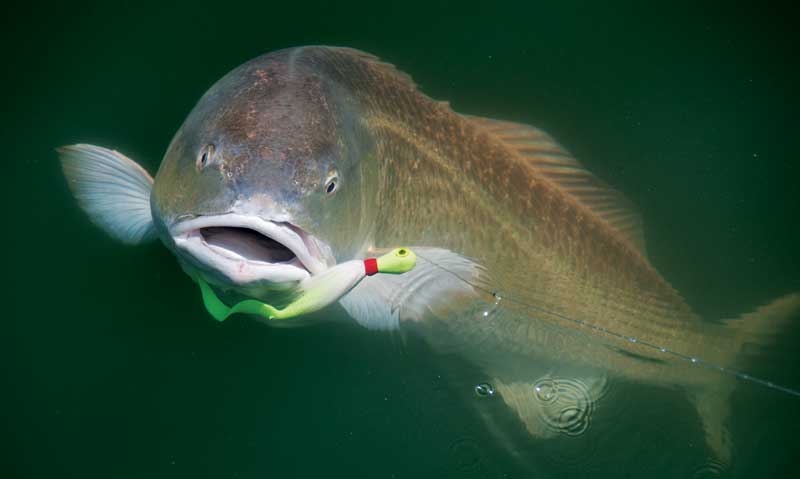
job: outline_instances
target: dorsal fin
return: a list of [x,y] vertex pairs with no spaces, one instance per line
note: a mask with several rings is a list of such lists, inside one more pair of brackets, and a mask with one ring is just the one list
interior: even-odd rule
[[[635,206],[623,195],[589,172],[548,134],[534,127],[517,123],[467,115],[460,115],[476,126],[496,137],[526,160],[539,176],[545,178],[603,220],[622,235],[646,258],[646,253],[641,218]],[[351,48],[341,47],[337,49],[355,56],[388,75],[395,76],[412,89],[416,89],[416,85],[411,77],[391,64],[384,62],[374,55]],[[448,102],[434,102],[439,106],[451,111]]]
[[406,83],[411,88],[416,88],[417,86],[410,75],[400,70],[393,64],[384,61],[374,55],[357,49],[346,47],[336,47],[337,50],[348,53],[358,58],[375,67],[377,70],[385,72],[390,75],[393,75],[400,79],[402,83]]
[[538,176],[545,178],[597,215],[613,228],[622,234],[646,257],[646,253],[641,218],[635,206],[623,195],[589,172],[548,134],[538,128],[516,123],[464,115],[470,122],[499,139],[525,159]]

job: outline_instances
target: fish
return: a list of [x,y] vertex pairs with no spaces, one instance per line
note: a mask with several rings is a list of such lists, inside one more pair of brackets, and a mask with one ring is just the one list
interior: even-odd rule
[[547,132],[529,125],[462,114],[422,93],[409,75],[370,54],[345,47],[305,46],[270,52],[228,72],[203,95],[172,139],[154,178],[130,158],[112,149],[80,143],[58,149],[68,186],[91,220],[112,237],[129,245],[161,240],[189,276],[226,302],[258,300],[280,308],[292,304],[309,283],[342,265],[358,259],[404,245],[417,253],[416,267],[402,274],[376,276],[348,283],[316,308],[337,302],[358,324],[376,331],[406,331],[420,336],[438,350],[454,351],[491,377],[496,391],[532,437],[548,437],[539,420],[550,412],[534,399],[548,373],[541,363],[577,365],[573,383],[585,385],[585,394],[564,407],[597,401],[608,386],[602,369],[647,384],[680,389],[696,408],[710,452],[721,461],[730,460],[731,440],[726,425],[736,379],[709,368],[685,366],[684,358],[701,358],[708,363],[732,367],[750,364],[799,315],[800,295],[794,292],[739,318],[714,322],[698,316],[648,260],[641,216],[628,198],[590,172]]

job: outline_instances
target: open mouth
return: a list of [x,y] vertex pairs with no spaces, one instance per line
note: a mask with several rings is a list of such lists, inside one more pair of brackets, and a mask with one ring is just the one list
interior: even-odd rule
[[274,264],[281,263],[287,263],[298,257],[289,248],[269,237],[263,235],[254,230],[240,227],[213,226],[198,229],[199,233],[207,246],[216,252],[233,259]]
[[171,230],[177,248],[201,268],[219,274],[233,284],[245,284],[255,282],[282,283],[300,281],[325,269],[315,240],[300,228],[285,222],[274,222],[251,216],[231,214],[212,216],[202,216],[177,223]]

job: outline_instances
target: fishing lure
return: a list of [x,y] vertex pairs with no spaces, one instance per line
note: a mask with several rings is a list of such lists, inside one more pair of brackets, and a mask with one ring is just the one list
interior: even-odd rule
[[301,291],[295,300],[282,309],[278,309],[271,305],[252,299],[244,300],[230,307],[218,298],[209,284],[199,277],[195,278],[200,287],[204,304],[208,312],[218,321],[223,321],[233,314],[242,313],[258,315],[270,320],[283,320],[317,311],[339,299],[348,292],[367,276],[371,276],[378,273],[401,274],[411,270],[416,264],[416,254],[408,248],[397,248],[379,257],[348,261],[337,265],[317,275],[312,276],[300,283],[299,287]]

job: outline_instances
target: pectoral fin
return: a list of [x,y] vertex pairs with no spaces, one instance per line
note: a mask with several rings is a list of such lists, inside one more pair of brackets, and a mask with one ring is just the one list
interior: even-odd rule
[[138,164],[118,152],[97,146],[84,144],[78,144],[62,147],[57,150],[60,156],[63,170],[70,188],[82,209],[86,212],[92,221],[112,237],[126,244],[138,244],[156,238],[150,205],[150,195],[153,183],[152,177]]
[[471,260],[451,251],[437,248],[410,247],[417,255],[417,261],[414,269],[401,275],[378,275],[365,279],[338,301],[349,315],[365,328],[376,330],[390,330],[398,328],[400,320],[421,320],[431,315],[442,316],[450,309],[457,298],[474,295],[474,289],[470,283],[475,284],[480,281],[485,270]]

